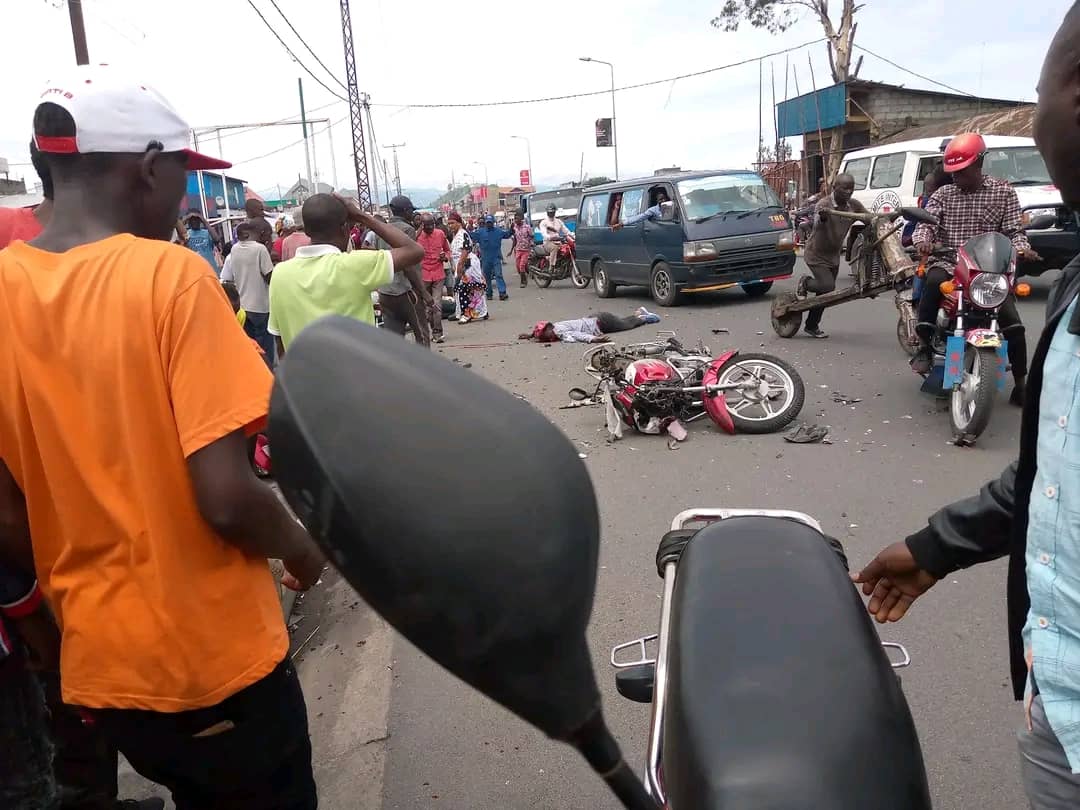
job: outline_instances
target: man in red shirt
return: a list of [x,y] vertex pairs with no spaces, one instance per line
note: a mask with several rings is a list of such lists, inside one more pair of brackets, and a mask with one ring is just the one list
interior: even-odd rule
[[0,208],[0,249],[7,247],[13,240],[29,241],[40,233],[51,216],[53,204],[53,185],[51,176],[40,155],[35,144],[30,142],[31,161],[42,183],[43,202],[32,208]]
[[428,307],[428,316],[432,331],[433,343],[444,343],[442,320],[442,302],[446,281],[446,273],[444,265],[450,254],[450,246],[445,233],[436,227],[432,214],[424,213],[421,218],[421,228],[416,238],[417,243],[424,249],[424,257],[421,263],[422,275],[424,285],[430,296],[430,303]]

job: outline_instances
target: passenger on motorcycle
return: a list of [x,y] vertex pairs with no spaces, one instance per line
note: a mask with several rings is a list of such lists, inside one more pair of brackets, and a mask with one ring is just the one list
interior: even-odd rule
[[571,238],[571,233],[564,223],[556,217],[556,206],[552,203],[546,208],[546,218],[542,219],[539,224],[540,233],[543,240],[543,247],[548,256],[549,267],[555,266],[560,245],[559,239]]
[[[987,149],[982,135],[966,133],[951,139],[944,154],[944,170],[952,176],[953,182],[936,190],[927,203],[925,209],[939,221],[937,225],[921,224],[914,230],[913,243],[922,256],[930,257],[936,244],[955,251],[972,237],[989,232],[1000,232],[1011,240],[1021,260],[1037,260],[1041,257],[1032,250],[1022,226],[1020,205],[1015,190],[1006,182],[984,175],[982,168]],[[955,263],[937,259],[928,269],[918,307],[918,333],[923,345],[910,363],[917,373],[928,374],[933,362],[932,343],[942,296],[939,285],[950,278]],[[1008,345],[1008,353],[1015,384],[1010,400],[1011,404],[1022,405],[1027,371],[1027,355],[1025,333],[1014,299],[1011,295],[998,311],[998,321]]]

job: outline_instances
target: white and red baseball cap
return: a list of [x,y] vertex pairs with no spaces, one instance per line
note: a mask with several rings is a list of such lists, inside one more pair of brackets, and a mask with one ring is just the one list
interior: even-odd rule
[[75,121],[76,135],[60,137],[33,134],[38,150],[44,153],[71,154],[106,153],[143,154],[151,142],[160,142],[164,152],[182,152],[187,154],[187,170],[210,170],[230,168],[231,163],[196,152],[189,148],[190,127],[170,104],[153,88],[134,79],[123,69],[106,65],[85,65],[72,68],[48,81],[38,103],[54,103],[66,110]]

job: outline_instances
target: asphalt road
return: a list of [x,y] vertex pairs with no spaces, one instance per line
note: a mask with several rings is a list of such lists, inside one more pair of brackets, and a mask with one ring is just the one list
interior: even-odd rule
[[[660,437],[631,435],[615,445],[605,443],[600,409],[561,410],[568,388],[589,381],[581,370],[579,345],[540,346],[516,342],[515,335],[539,319],[568,318],[603,309],[622,314],[648,302],[644,291],[620,290],[616,299],[601,302],[590,289],[579,293],[562,281],[546,291],[517,289],[515,281],[509,302],[493,302],[489,323],[449,326],[443,353],[522,396],[552,420],[584,452],[601,507],[603,535],[598,590],[589,638],[609,722],[634,766],[642,762],[648,709],[618,697],[608,659],[611,646],[657,630],[660,582],[652,565],[656,544],[677,511],[693,506],[785,507],[809,512],[844,542],[853,566],[863,564],[884,544],[920,527],[935,508],[973,492],[1014,458],[1020,414],[1001,396],[990,427],[974,449],[951,447],[947,414],[922,394],[895,341],[895,312],[891,297],[848,303],[827,312],[824,323],[830,340],[778,339],[769,326],[769,300],[751,301],[736,289],[694,299],[686,306],[662,311],[663,326],[692,341],[701,336],[715,351],[725,346],[776,353],[796,365],[807,385],[803,417],[830,426],[833,445],[791,445],[776,436],[726,436],[702,422],[691,425],[690,438],[675,451]],[[1003,563],[995,562],[941,581],[904,622],[884,629],[881,637],[904,642],[914,659],[902,682],[919,730],[936,809],[1005,810],[1023,806],[1014,736],[1021,710],[1011,701],[1006,654]],[[453,680],[400,639],[394,641],[382,810],[436,807],[446,810],[493,810],[511,808],[612,808],[616,806],[578,757]],[[1050,278],[1036,281],[1033,296],[1019,305],[1029,333],[1039,333]],[[760,598],[784,600],[798,611],[799,594],[777,592]],[[834,390],[862,400],[848,407],[832,402]],[[655,328],[646,326],[627,337],[646,339]],[[490,497],[528,497],[508,489]],[[751,606],[731,605],[732,618]],[[437,477],[455,475],[453,469],[429,472]],[[843,694],[828,694],[822,701],[844,700]],[[730,334],[712,335],[712,328],[728,328]]]

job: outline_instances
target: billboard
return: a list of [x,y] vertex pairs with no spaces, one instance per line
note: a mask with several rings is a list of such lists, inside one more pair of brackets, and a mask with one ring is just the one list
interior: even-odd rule
[[612,136],[612,118],[601,118],[595,120],[595,125],[596,147],[610,147],[613,145]]

